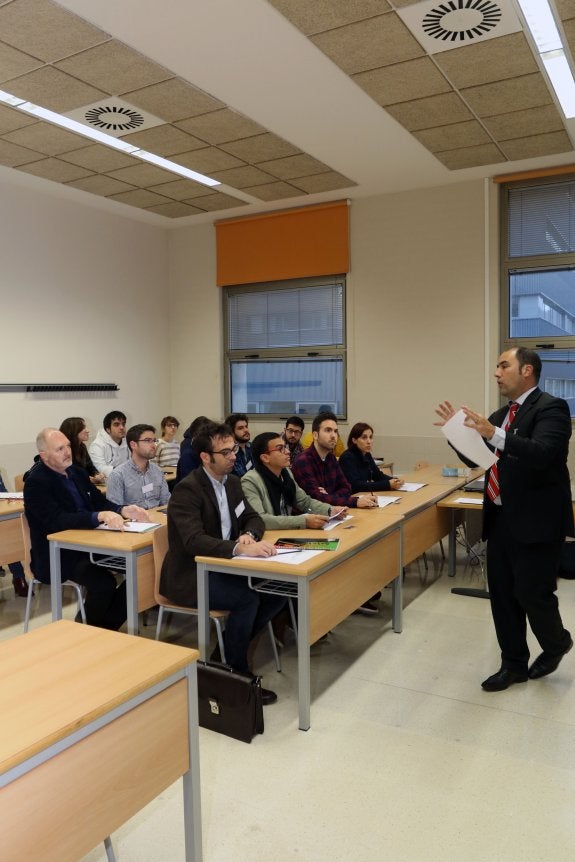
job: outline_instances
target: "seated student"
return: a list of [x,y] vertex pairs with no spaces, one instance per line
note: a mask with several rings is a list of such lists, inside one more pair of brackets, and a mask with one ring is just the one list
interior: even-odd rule
[[[26,598],[28,593],[28,586],[21,562],[17,561],[8,564],[8,568],[12,575],[12,581],[16,596]],[[7,490],[1,476],[0,477],[0,492],[6,492]]]
[[105,416],[103,422],[103,428],[99,430],[89,449],[90,456],[97,471],[107,477],[115,467],[127,460],[129,456],[127,445],[125,440],[126,418],[125,414],[120,411],[112,411]]
[[180,455],[180,445],[175,439],[176,434],[180,423],[174,416],[165,416],[161,422],[161,438],[157,444],[154,462],[161,468],[177,466]]
[[[235,443],[230,427],[213,423],[202,428],[195,438],[195,443],[202,465],[176,485],[168,506],[168,531],[169,547],[161,571],[160,592],[176,604],[197,608],[196,555],[230,558],[243,555],[266,557],[275,555],[276,550],[272,544],[262,540],[265,528],[262,519],[252,508],[244,496],[239,478],[231,474],[235,460]],[[209,607],[230,611],[224,631],[226,661],[237,670],[249,674],[247,651],[252,638],[286,605],[286,598],[257,592],[249,588],[247,578],[215,572],[209,578]],[[274,692],[263,689],[264,704],[273,703],[277,698]]]
[[365,422],[358,422],[352,428],[348,437],[348,448],[342,455],[338,462],[352,488],[352,492],[369,491],[374,492],[400,488],[403,483],[400,479],[391,477],[379,470],[371,454],[373,438],[373,428]]
[[170,497],[168,486],[162,470],[152,460],[155,454],[157,443],[154,426],[139,423],[128,430],[126,439],[130,452],[129,460],[115,468],[109,475],[106,490],[106,498],[118,506],[135,504],[143,509],[150,509],[167,503]]
[[177,465],[175,485],[191,472],[201,466],[201,462],[198,455],[193,446],[193,442],[196,435],[203,425],[209,424],[213,421],[204,416],[197,416],[191,423],[188,429],[184,432],[182,442],[180,445],[180,454]]
[[233,469],[233,473],[240,478],[247,472],[253,468],[253,460],[250,440],[249,421],[248,416],[243,413],[234,413],[225,418],[225,424],[232,429],[237,452]]
[[[256,436],[252,446],[254,469],[246,473],[241,479],[243,492],[251,506],[263,519],[266,529],[283,529],[296,528],[323,529],[331,514],[345,513],[345,508],[333,508],[328,504],[312,499],[297,485],[289,468],[289,447],[276,432],[265,432]],[[301,514],[293,514],[294,509],[298,509]]]
[[[301,443],[302,450],[308,449],[312,444],[314,440],[313,433],[313,429],[302,436]],[[344,453],[344,445],[339,433],[333,451],[334,456],[338,459]],[[329,405],[321,405],[318,411],[318,414],[326,413],[333,415],[330,409]],[[294,462],[292,459],[292,467]]]
[[289,448],[290,462],[292,466],[296,459],[303,451],[303,447],[301,444],[301,439],[305,425],[303,420],[299,415],[295,415],[288,418],[286,421],[284,430],[282,434],[282,440],[286,443]]
[[83,418],[79,417],[69,417],[61,423],[59,430],[67,437],[70,442],[73,461],[75,465],[85,470],[93,484],[101,484],[105,483],[105,476],[97,471],[89,454],[86,444],[89,438],[89,431]]

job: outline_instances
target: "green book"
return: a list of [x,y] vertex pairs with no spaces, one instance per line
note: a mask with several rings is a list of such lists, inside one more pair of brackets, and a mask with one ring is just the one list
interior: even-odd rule
[[339,538],[328,539],[293,538],[290,537],[277,539],[275,543],[275,547],[282,550],[290,550],[294,551],[305,550],[322,550],[333,551],[337,550],[339,543]]

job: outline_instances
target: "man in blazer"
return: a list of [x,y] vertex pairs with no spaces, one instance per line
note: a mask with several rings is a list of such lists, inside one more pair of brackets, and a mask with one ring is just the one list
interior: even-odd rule
[[[201,430],[195,439],[195,447],[203,464],[176,485],[168,506],[168,534],[169,548],[162,568],[160,588],[162,594],[179,605],[197,607],[196,554],[227,558],[244,555],[267,557],[276,554],[274,546],[262,539],[265,527],[262,520],[245,499],[239,478],[231,474],[238,448],[229,426],[212,423]],[[209,580],[209,607],[230,611],[224,633],[226,662],[241,672],[249,672],[247,654],[250,641],[286,604],[284,597],[258,593],[249,588],[246,578],[220,573],[211,573]],[[277,700],[274,693],[264,689],[264,704]]]
[[[147,512],[137,506],[115,506],[90,482],[86,471],[73,465],[70,442],[62,432],[53,428],[45,428],[37,436],[38,461],[28,473],[24,488],[24,508],[29,524],[31,540],[31,568],[36,578],[45,583],[50,583],[49,545],[46,535],[69,529],[93,529],[102,523],[116,529],[122,529],[124,519],[149,521]],[[85,609],[88,624],[115,630],[126,620],[125,583],[117,588],[115,576],[106,570],[91,563],[88,554],[64,549],[61,553],[62,580],[71,579],[86,587]]]
[[[487,418],[464,406],[465,425],[475,429],[498,454],[497,464],[486,473],[483,513],[483,538],[487,540],[487,573],[493,618],[501,652],[501,669],[481,683],[485,691],[500,691],[514,684],[541,677],[553,672],[573,645],[570,633],[563,627],[556,595],[556,582],[561,545],[566,535],[573,535],[574,527],[569,474],[566,461],[571,430],[571,420],[567,403],[540,390],[537,386],[541,371],[541,360],[536,352],[520,347],[503,352],[499,358],[495,375],[500,392],[510,402]],[[530,667],[526,633],[527,620],[543,651]],[[444,424],[456,411],[445,401],[436,411]]]

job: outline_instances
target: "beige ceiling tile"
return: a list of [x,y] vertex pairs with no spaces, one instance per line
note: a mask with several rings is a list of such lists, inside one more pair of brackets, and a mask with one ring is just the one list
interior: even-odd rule
[[259,163],[258,167],[268,172],[279,179],[287,180],[298,177],[326,172],[330,168],[323,163],[304,153],[293,156]]
[[206,193],[206,186],[191,180],[181,179],[170,182],[164,183],[151,187],[153,191],[178,201],[183,201],[198,196],[204,196]]
[[162,204],[146,208],[148,211],[171,218],[179,218],[202,213],[206,211],[196,207],[190,206],[180,202],[170,202],[168,203]]
[[541,73],[537,73],[513,79],[483,85],[462,90],[462,96],[479,117],[486,117],[548,104],[553,101]]
[[210,171],[221,170],[243,166],[244,162],[230,154],[215,147],[207,147],[207,148],[195,150],[189,153],[181,153],[173,156],[172,160],[186,167],[204,174],[210,175]]
[[509,35],[435,54],[435,59],[454,86],[459,89],[524,75],[538,71],[538,67],[527,41],[523,33],[514,33]]
[[18,169],[30,174],[50,180],[62,183],[70,182],[90,175],[90,173],[84,169],[79,167],[55,158],[49,158],[26,165],[22,165]]
[[538,157],[572,151],[573,147],[568,136],[565,131],[558,131],[545,134],[535,135],[518,139],[510,140],[501,143],[501,147],[510,160],[517,160],[527,158]]
[[17,76],[22,75],[37,68],[43,64],[40,61],[10,46],[0,42],[0,81],[5,81]]
[[176,125],[185,131],[197,136],[208,143],[215,145],[256,135],[266,131],[262,126],[242,115],[237,113],[229,108],[220,109],[200,116],[179,121]]
[[245,206],[246,202],[233,197],[233,196],[221,193],[207,195],[203,197],[192,198],[191,204],[200,208],[204,211],[209,211],[209,212],[241,206]]
[[434,128],[426,129],[413,133],[414,137],[432,152],[472,146],[491,142],[490,138],[480,123],[474,120],[461,123],[457,123]]
[[17,110],[0,104],[0,135],[1,135],[37,122],[36,119]]
[[221,108],[223,104],[218,100],[178,78],[173,78],[167,81],[129,92],[123,94],[124,98],[132,104],[143,109],[168,122],[184,119]]
[[575,0],[555,0],[555,2],[559,15],[562,19],[566,19],[575,18]]
[[62,154],[61,159],[88,169],[97,173],[105,173],[134,165],[135,163],[134,158],[104,145],[93,144],[86,147]]
[[37,122],[3,136],[8,140],[20,145],[25,146],[47,155],[57,155],[64,152],[78,149],[87,139],[59,127],[46,122]]
[[441,161],[449,170],[457,170],[489,164],[495,164],[505,162],[506,158],[499,150],[495,144],[486,144],[482,145],[434,153],[435,157]]
[[153,84],[174,77],[172,73],[123,44],[114,39],[56,63],[57,68],[93,86],[115,95]]
[[301,196],[303,191],[285,182],[278,181],[270,184],[252,187],[244,189],[244,191],[261,200],[268,201],[280,200],[286,198]]
[[328,172],[311,176],[302,177],[292,180],[293,184],[307,193],[314,193],[355,186],[355,182],[334,171]]
[[133,145],[162,156],[169,156],[179,153],[186,152],[205,147],[205,142],[197,139],[171,124],[164,124],[150,129],[121,136],[123,140]]
[[499,141],[526,137],[540,133],[562,130],[564,126],[559,112],[553,103],[545,106],[519,111],[513,111],[507,114],[484,118],[485,125],[494,138]]
[[67,183],[69,185],[84,191],[106,197],[134,189],[128,184],[107,176],[94,175]]
[[394,14],[387,14],[341,27],[315,36],[311,39],[319,49],[349,75],[423,56],[424,50],[413,36],[400,18]]
[[279,12],[307,35],[343,26],[352,22],[382,14],[391,8],[387,0],[312,0],[268,0]]
[[162,196],[146,189],[137,189],[109,196],[109,199],[117,201],[129,205],[140,208],[147,208],[156,205],[168,203]]
[[107,94],[95,89],[52,67],[46,66],[28,74],[12,80],[10,84],[10,90],[13,94],[53,111],[64,113],[91,103],[100,99]]
[[451,87],[429,57],[424,57],[358,74],[353,76],[353,80],[377,102],[383,106],[412,100],[450,91]]
[[249,166],[241,167],[223,171],[217,171],[213,173],[214,178],[225,184],[238,189],[242,189],[248,186],[256,185],[270,182],[274,178],[269,174],[251,165]]
[[32,151],[28,149],[0,139],[0,164],[11,167],[15,167],[24,164],[43,159],[43,154]]
[[410,131],[464,121],[474,116],[456,92],[451,92],[386,107],[386,111]]
[[107,171],[110,176],[134,186],[141,188],[157,185],[163,182],[167,182],[175,176],[172,173],[154,165],[150,164],[142,163],[138,160],[134,160],[136,163],[129,167],[114,171]]
[[52,62],[107,40],[110,38],[108,34],[94,27],[81,18],[63,9],[49,0],[17,0],[0,8],[0,32],[2,41],[46,62]]
[[266,133],[221,145],[221,149],[251,164],[255,164],[272,159],[298,154],[300,151],[293,145],[271,133]]

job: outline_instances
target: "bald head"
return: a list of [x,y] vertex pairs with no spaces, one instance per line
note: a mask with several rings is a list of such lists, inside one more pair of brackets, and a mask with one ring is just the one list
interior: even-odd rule
[[48,427],[41,430],[37,436],[36,441],[37,448],[42,462],[48,467],[58,473],[65,474],[66,470],[72,463],[72,459],[70,442],[66,436],[57,429]]

